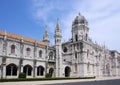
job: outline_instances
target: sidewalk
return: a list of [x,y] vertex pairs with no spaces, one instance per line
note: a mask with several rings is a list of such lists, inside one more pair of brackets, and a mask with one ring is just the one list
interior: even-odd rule
[[81,79],[67,80],[58,80],[44,81],[30,81],[16,82],[0,82],[0,85],[40,85],[51,84],[62,83],[66,83],[77,82],[81,82],[92,81],[96,81],[107,80],[120,79],[120,77],[111,77],[107,78],[109,77],[105,77],[103,78],[89,79]]

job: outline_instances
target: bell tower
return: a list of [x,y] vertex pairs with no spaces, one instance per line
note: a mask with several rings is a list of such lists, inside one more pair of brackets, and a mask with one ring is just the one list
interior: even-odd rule
[[55,28],[55,32],[54,36],[55,42],[56,56],[56,63],[55,67],[56,67],[55,71],[56,77],[62,77],[63,72],[62,74],[63,70],[62,61],[62,45],[61,41],[62,37],[62,34],[59,23],[59,20],[57,20],[56,27]]
[[80,41],[78,40],[83,40],[87,41],[88,37],[89,28],[88,27],[88,21],[84,18],[86,17],[82,16],[79,12],[78,17],[77,15],[72,24],[72,36],[73,42]]

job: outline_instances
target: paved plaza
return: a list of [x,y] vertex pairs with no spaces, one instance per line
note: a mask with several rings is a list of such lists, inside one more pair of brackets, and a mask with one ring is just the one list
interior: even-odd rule
[[82,82],[78,82],[68,83],[54,84],[51,85],[120,85],[120,79],[117,79],[113,80],[108,80],[96,81],[92,81]]

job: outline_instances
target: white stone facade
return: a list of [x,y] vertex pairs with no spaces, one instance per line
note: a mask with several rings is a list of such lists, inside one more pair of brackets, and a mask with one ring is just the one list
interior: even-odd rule
[[116,51],[112,51],[106,48],[105,46],[101,46],[96,43],[93,42],[89,36],[88,33],[89,32],[88,23],[84,16],[83,16],[79,14],[75,19],[72,24],[72,38],[68,41],[63,43],[61,42],[62,36],[62,31],[60,28],[58,20],[57,22],[54,37],[55,41],[55,45],[53,46],[49,46],[50,39],[49,38],[48,30],[46,30],[44,35],[43,38],[43,42],[38,41],[28,38],[17,35],[10,33],[2,31],[0,31],[0,78],[17,78],[19,74],[19,73],[23,72],[27,74],[27,78],[31,78],[35,77],[37,78],[44,77],[48,73],[53,77],[97,77],[116,76],[120,76],[120,54]]

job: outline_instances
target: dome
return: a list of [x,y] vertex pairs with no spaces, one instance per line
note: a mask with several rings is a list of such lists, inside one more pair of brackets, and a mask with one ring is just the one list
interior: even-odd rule
[[84,16],[82,16],[79,12],[78,17],[77,15],[74,21],[73,20],[73,25],[79,24],[83,24],[87,25],[88,23]]

